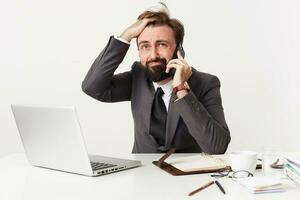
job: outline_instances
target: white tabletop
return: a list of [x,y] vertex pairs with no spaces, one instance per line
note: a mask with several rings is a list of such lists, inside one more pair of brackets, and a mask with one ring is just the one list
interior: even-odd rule
[[[162,155],[158,154],[142,154],[126,156],[142,161],[144,166],[128,170],[103,176],[95,177],[89,177],[30,166],[24,154],[13,154],[0,158],[0,200],[25,200],[70,199],[74,200],[81,199],[128,199],[132,200],[159,199],[171,199],[175,200],[190,199],[241,199],[245,200],[250,199],[270,199],[274,200],[279,199],[281,200],[298,199],[300,195],[300,190],[294,183],[287,179],[283,180],[286,191],[280,193],[258,194],[252,194],[232,180],[228,178],[222,178],[218,180],[223,186],[227,194],[224,196],[215,184],[189,198],[188,193],[214,179],[207,174],[192,175],[184,176],[173,176],[163,171],[150,162],[157,159]],[[175,156],[186,156],[186,154],[176,154]],[[261,172],[257,171],[258,175]]]

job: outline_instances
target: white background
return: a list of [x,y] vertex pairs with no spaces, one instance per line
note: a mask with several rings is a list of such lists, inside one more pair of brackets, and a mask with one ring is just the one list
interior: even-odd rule
[[[23,151],[21,143],[10,108],[11,103],[49,104],[62,105],[76,105],[89,152],[111,154],[121,152],[131,152],[133,141],[133,122],[130,109],[130,102],[107,104],[95,101],[81,92],[81,83],[91,64],[106,44],[110,35],[117,35],[134,22],[139,14],[147,8],[154,5],[157,1],[146,1],[134,0],[120,1],[112,0],[108,1],[40,0],[1,0],[0,9],[0,102],[0,156]],[[221,81],[221,90],[226,119],[230,129],[232,140],[227,151],[247,149],[260,151],[263,146],[271,146],[282,151],[299,151],[300,127],[299,128],[300,94],[299,66],[300,49],[300,2],[296,0],[260,0],[242,1],[236,0],[218,1],[202,0],[198,1],[187,0],[183,1],[166,1],[173,17],[178,18],[184,23],[186,31],[184,46],[186,53],[186,59],[189,64],[199,70],[217,75]],[[139,59],[135,43],[133,43],[117,72],[128,70],[133,62]]]

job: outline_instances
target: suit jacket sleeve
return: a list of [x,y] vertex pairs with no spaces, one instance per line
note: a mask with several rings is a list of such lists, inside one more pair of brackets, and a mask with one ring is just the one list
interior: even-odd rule
[[193,89],[184,97],[180,99],[175,102],[175,108],[185,122],[190,133],[195,140],[203,151],[203,152],[211,154],[216,154],[225,153],[225,152],[230,141],[230,133],[225,121],[221,99],[220,90],[220,84],[219,79],[215,76],[210,76],[210,80],[204,82],[207,82],[203,87],[202,92],[198,92],[195,88],[195,92],[193,92]]
[[116,39],[112,36],[104,49],[96,59],[89,70],[82,84],[82,89],[85,93],[94,98],[101,101],[105,102],[109,102],[126,101],[130,100],[131,94],[131,85],[132,79],[130,71],[114,75],[115,71],[125,56],[129,47],[129,45],[120,41]]

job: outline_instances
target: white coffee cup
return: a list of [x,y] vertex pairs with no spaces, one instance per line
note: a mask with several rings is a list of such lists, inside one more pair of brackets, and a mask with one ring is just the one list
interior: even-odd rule
[[235,151],[230,153],[230,165],[232,170],[235,171],[239,171],[244,170],[254,174],[256,168],[257,160],[257,152],[251,151]]

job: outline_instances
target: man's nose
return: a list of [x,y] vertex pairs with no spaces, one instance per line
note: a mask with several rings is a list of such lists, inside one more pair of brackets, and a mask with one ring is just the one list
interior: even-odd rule
[[158,53],[157,48],[153,47],[155,48],[151,48],[150,55],[151,60],[154,59],[156,59],[157,58],[159,54]]

